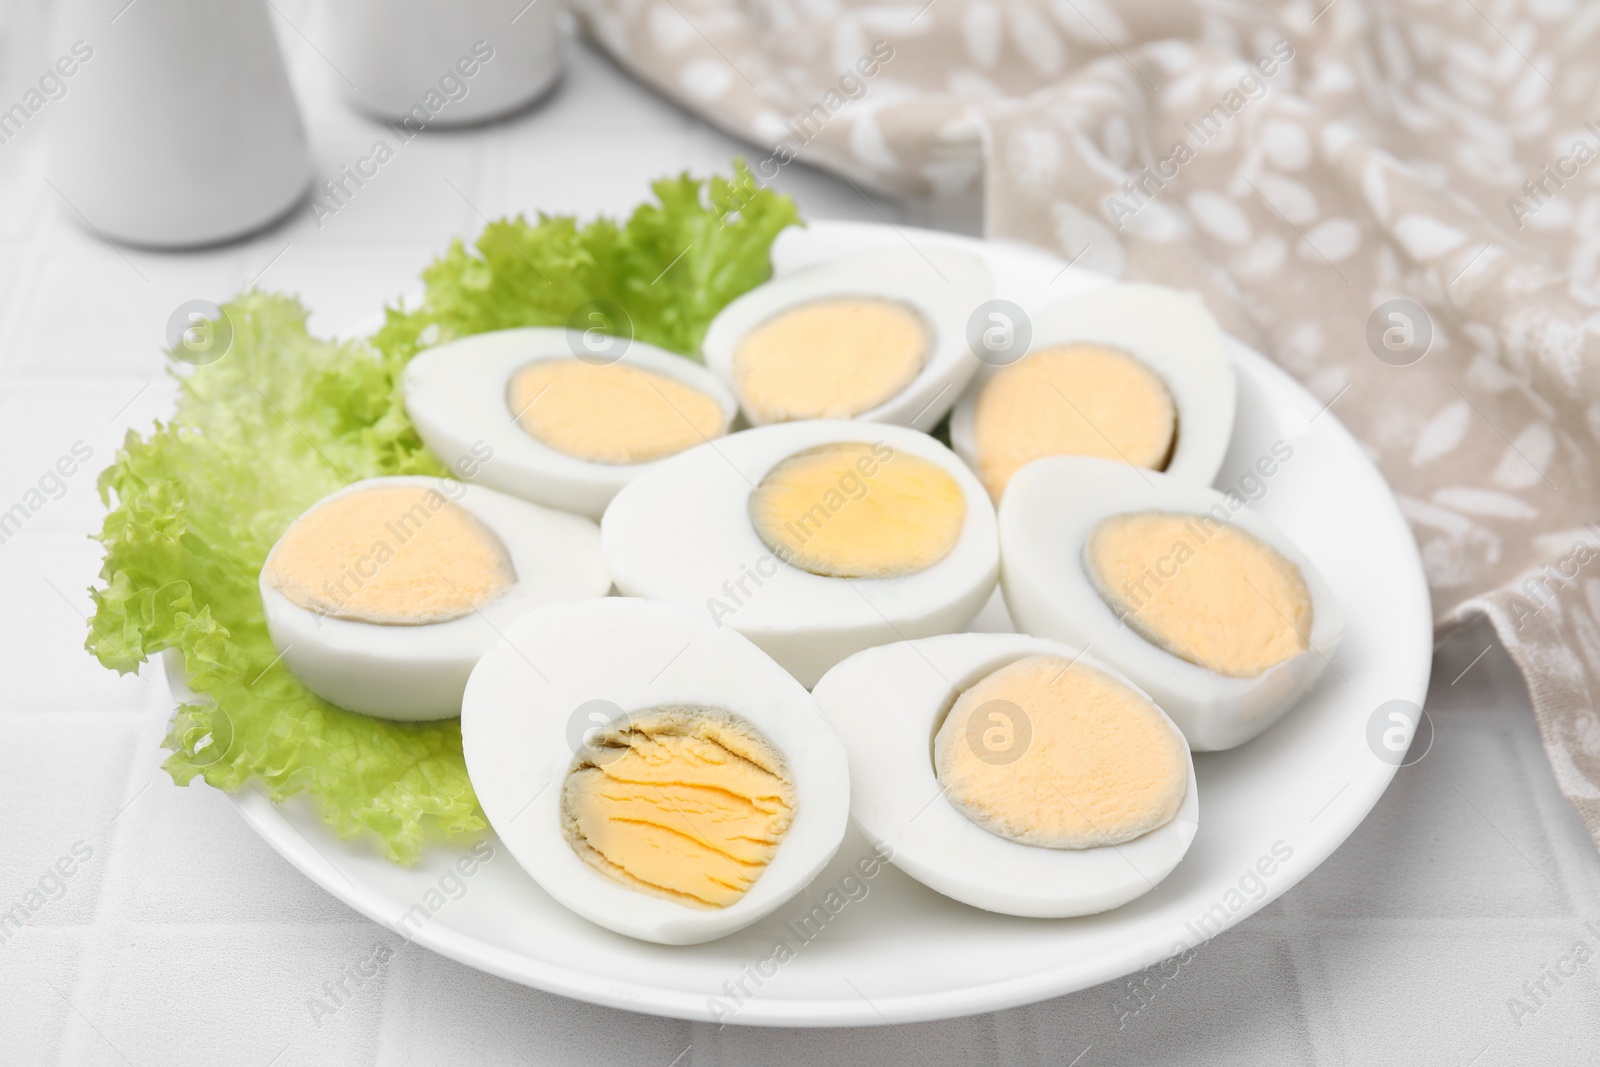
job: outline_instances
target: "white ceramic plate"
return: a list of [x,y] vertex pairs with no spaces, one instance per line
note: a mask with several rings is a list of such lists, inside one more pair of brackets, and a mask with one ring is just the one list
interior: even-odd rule
[[[1230,488],[1279,439],[1291,444],[1295,455],[1270,478],[1256,506],[1299,544],[1338,592],[1347,617],[1346,638],[1315,690],[1267,734],[1232,752],[1195,755],[1202,823],[1187,858],[1154,891],[1116,910],[1082,919],[1042,920],[1005,917],[956,904],[887,866],[870,878],[844,878],[871,851],[853,830],[834,861],[806,892],[762,922],[714,943],[673,948],[634,941],[591,924],[555,903],[492,838],[494,857],[463,878],[452,866],[467,852],[452,845],[433,846],[413,869],[390,864],[366,841],[339,842],[300,799],[278,807],[248,788],[234,798],[246,820],[279,853],[332,895],[435,952],[517,982],[598,1004],[701,1021],[794,1026],[866,1025],[936,1019],[1006,1008],[1093,986],[1151,965],[1245,918],[1304,878],[1351,833],[1377,801],[1396,769],[1368,749],[1368,721],[1387,700],[1424,700],[1431,662],[1432,630],[1429,601],[1414,541],[1381,477],[1338,420],[1266,359],[1238,342],[1229,342],[1240,386],[1237,431],[1216,485]],[[780,272],[839,254],[893,245],[954,246],[983,254],[995,272],[998,293],[1033,309],[1106,282],[1034,249],[922,231],[861,224],[820,223],[784,234],[774,251]],[[1009,629],[997,599],[973,628]]]

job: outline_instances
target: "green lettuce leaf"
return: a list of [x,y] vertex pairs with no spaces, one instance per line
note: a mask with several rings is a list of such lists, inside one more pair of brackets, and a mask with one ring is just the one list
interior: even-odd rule
[[522,217],[490,223],[470,251],[459,241],[423,273],[427,286],[421,305],[413,310],[390,309],[373,343],[386,352],[407,358],[423,347],[480,332],[526,326],[600,326],[696,359],[710,319],[732,299],[770,277],[770,246],[780,231],[799,222],[792,200],[757,186],[741,160],[731,179],[713,177],[706,186],[686,175],[653,184],[659,204],[643,203],[622,226],[602,218],[581,227],[571,218],[540,215],[534,223]]
[[655,184],[660,203],[642,206],[623,227],[602,219],[581,227],[569,217],[493,222],[470,254],[458,243],[426,272],[426,299],[412,312],[393,310],[373,343],[325,341],[308,334],[305,310],[293,299],[251,291],[225,306],[234,341],[224,357],[181,377],[176,415],[144,436],[132,431],[98,484],[109,510],[99,537],[106,551],[86,647],[107,667],[125,673],[169,648],[181,657],[190,688],[205,701],[179,706],[173,719],[165,768],[180,785],[198,778],[230,792],[257,778],[275,801],[305,791],[341,838],[373,830],[393,860],[412,863],[430,835],[473,836],[486,826],[464,766],[458,722],[396,723],[347,712],[310,694],[284,667],[267,633],[256,580],[267,553],[288,524],[316,500],[352,481],[381,475],[447,473],[416,434],[403,406],[401,375],[406,361],[428,341],[517,325],[561,323],[589,299],[610,300],[626,308],[637,336],[680,352],[693,353],[711,318],[728,300],[768,278],[770,242],[796,215],[788,199],[754,188],[741,164],[732,181],[713,179],[708,188],[686,176]]

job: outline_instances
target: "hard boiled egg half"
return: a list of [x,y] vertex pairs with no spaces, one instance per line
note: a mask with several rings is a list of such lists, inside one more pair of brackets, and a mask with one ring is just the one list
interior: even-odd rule
[[949,410],[980,365],[969,350],[965,334],[969,317],[992,295],[992,281],[987,266],[974,255],[931,247],[872,252],[825,262],[783,276],[750,291],[730,303],[711,323],[702,347],[706,365],[732,387],[749,422],[756,426],[792,420],[854,418],[931,430]]
[[680,604],[748,637],[808,687],[839,660],[861,649],[895,640],[960,630],[976,615],[992,590],[999,570],[993,508],[977,479],[949,450],[928,435],[898,426],[818,419],[740,431],[667,460],[620,491],[602,518],[602,547],[607,566],[622,593]]
[[1149,692],[1178,725],[1196,751],[1228,749],[1249,740],[1278,720],[1319,678],[1342,638],[1342,614],[1332,589],[1292,541],[1239,497],[1124,464],[1080,457],[1053,457],[1019,470],[1002,501],[999,518],[1005,599],[1015,624],[1025,631],[1083,647]]
[[472,480],[532,501],[598,518],[616,491],[660,460],[724,434],[737,411],[734,397],[713,375],[695,362],[640,341],[606,336],[597,347],[586,333],[567,329],[525,328],[474,335],[424,351],[409,362],[403,378],[407,410],[425,443],[456,470],[472,471]]
[[944,895],[985,910],[1030,917],[1076,917],[1117,907],[1151,890],[1182,860],[1198,828],[1198,799],[1190,751],[1177,727],[1151,699],[1123,676],[1071,647],[1027,635],[962,633],[886,645],[855,654],[826,674],[813,694],[838,731],[850,756],[853,815],[867,836],[900,868]]
[[1196,297],[1148,284],[1120,284],[1078,295],[1030,319],[1031,345],[1014,360],[1009,352],[995,356],[957,406],[951,421],[951,441],[958,454],[976,470],[996,502],[1014,474],[1029,462],[1050,455],[1083,455],[1115,460],[1202,485],[1211,484],[1224,459],[1233,429],[1237,389],[1222,330]]
[[593,922],[631,937],[668,944],[691,944],[723,936],[768,914],[811,881],[837,850],[846,827],[850,797],[845,750],[807,691],[748,640],[691,609],[630,598],[607,598],[542,608],[526,616],[478,664],[467,687],[462,713],[463,750],[472,783],[489,821],[519,863],[559,902]]
[[592,521],[451,479],[409,476],[361,480],[321,500],[291,524],[270,551],[258,579],[268,631],[289,670],[314,693],[345,709],[394,720],[439,719],[458,715],[467,677],[480,656],[523,614],[546,603],[604,596],[611,585],[599,552],[599,531]]

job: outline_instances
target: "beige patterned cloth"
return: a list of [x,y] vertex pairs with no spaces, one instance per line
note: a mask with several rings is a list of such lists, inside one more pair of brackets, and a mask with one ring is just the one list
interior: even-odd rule
[[1393,486],[1419,542],[1441,627],[1484,612],[1525,674],[1557,782],[1600,844],[1600,727],[1591,688],[1600,677],[1600,532],[1594,473],[1600,445],[1600,3],[1572,0],[1304,0],[1273,7],[1229,0],[912,0],[576,0],[589,34],[643,81],[755,145],[751,166],[768,181],[794,158],[840,173],[863,188],[909,197],[982,196],[986,233],[1044,244],[1088,269],[1198,290],[1228,329],[1267,352],[1327,403],[1365,444]]

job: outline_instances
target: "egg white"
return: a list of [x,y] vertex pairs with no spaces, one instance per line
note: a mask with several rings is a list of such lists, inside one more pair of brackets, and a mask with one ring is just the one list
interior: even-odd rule
[[[601,521],[601,541],[606,563],[621,592],[688,606],[747,636],[805,685],[814,685],[831,666],[852,653],[886,642],[960,630],[978,613],[994,587],[998,572],[998,545],[993,508],[978,479],[943,445],[925,434],[902,427],[843,420],[813,420],[778,424],[739,432],[672,457],[619,492]],[[880,443],[937,464],[957,481],[966,499],[966,515],[957,542],[946,557],[922,572],[897,577],[849,579],[822,576],[780,562],[755,531],[748,513],[748,496],[773,467],[795,453],[830,442]]]
[[[523,868],[560,903],[594,923],[635,938],[667,944],[693,944],[723,936],[764,917],[807,885],[837,851],[848,821],[848,765],[843,746],[808,692],[759,649],[734,631],[714,626],[703,614],[673,605],[623,597],[543,607],[525,617],[480,661],[468,684],[462,710],[463,747],[471,781],[491,825]],[[725,908],[701,909],[627,888],[588,865],[571,847],[562,829],[562,784],[582,746],[573,724],[588,725],[583,707],[607,700],[627,715],[663,705],[686,704],[730,711],[754,726],[783,757],[796,794],[793,820],[769,864],[745,895]]]
[[[560,328],[522,328],[473,335],[426,350],[410,360],[403,377],[407,410],[425,444],[465,478],[534,502],[598,518],[618,490],[661,460],[630,464],[602,463],[571,456],[540,442],[521,428],[508,404],[508,387],[516,373],[534,362],[577,359],[573,352],[582,351],[582,333]],[[723,411],[721,431],[725,432],[738,411],[734,396],[716,376],[692,360],[634,339],[614,362],[669,377],[714,399]]]
[[813,696],[842,738],[849,755],[853,819],[890,861],[930,888],[973,907],[1018,916],[1054,918],[1092,914],[1120,906],[1154,888],[1183,858],[1198,829],[1199,803],[1192,759],[1186,758],[1188,786],[1176,816],[1164,825],[1122,845],[1073,850],[1030,846],[1003,838],[979,826],[952,804],[936,777],[931,741],[959,694],[989,674],[1026,656],[1053,655],[1091,665],[1138,690],[1126,677],[1068,646],[1028,635],[961,633],[881,646],[858,653],[834,667],[815,688]]
[[[1103,344],[1135,357],[1165,382],[1177,412],[1176,441],[1164,473],[1195,484],[1210,485],[1221,467],[1232,435],[1237,397],[1235,373],[1225,348],[1225,337],[1215,319],[1196,297],[1165,287],[1128,282],[1080,294],[1031,317],[1031,351],[1078,342]],[[973,423],[981,389],[1002,367],[985,365],[955,407],[950,428],[952,447],[967,463],[976,466],[979,452]]]
[[342,708],[386,719],[409,721],[449,718],[458,714],[468,676],[480,656],[522,615],[545,603],[604,596],[611,585],[600,554],[598,528],[593,521],[453,480],[418,475],[363,479],[322,499],[319,504],[366,489],[413,485],[439,489],[448,499],[480,520],[503,544],[517,577],[514,586],[468,615],[443,622],[419,625],[380,624],[333,617],[298,606],[267,582],[265,565],[258,583],[269,634],[289,670],[314,693]]
[[[741,340],[754,329],[789,308],[832,298],[875,297],[910,305],[919,312],[930,332],[930,348],[921,370],[898,394],[854,418],[930,430],[944,417],[980,366],[966,339],[968,318],[993,295],[993,281],[986,263],[970,254],[932,246],[923,250],[895,249],[866,253],[821,263],[779,277],[740,296],[720,312],[709,327],[702,348],[706,365],[737,393],[734,357]],[[762,420],[745,406],[746,420],[758,426]]]
[[[1053,457],[1031,463],[1017,473],[1003,498],[999,513],[1003,595],[1019,629],[1079,646],[1125,673],[1150,694],[1181,728],[1195,752],[1228,749],[1248,741],[1276,722],[1315,684],[1335,652],[1343,633],[1343,615],[1333,590],[1305,554],[1271,522],[1247,506],[1230,508],[1226,494],[1167,475],[1104,460],[1082,457]],[[1298,567],[1310,595],[1313,615],[1308,649],[1250,679],[1226,676],[1184,660],[1149,641],[1118,618],[1093,585],[1083,560],[1086,539],[1102,519],[1131,512],[1202,513],[1219,504],[1228,509],[1232,524],[1275,549]]]

